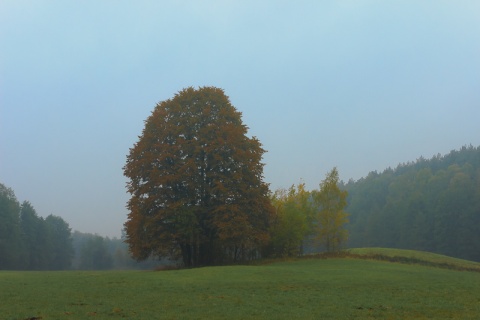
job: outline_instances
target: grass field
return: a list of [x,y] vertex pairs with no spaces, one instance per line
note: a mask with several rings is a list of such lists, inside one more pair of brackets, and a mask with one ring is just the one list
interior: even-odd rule
[[478,319],[480,314],[480,273],[371,260],[343,258],[327,259],[305,259],[254,266],[211,267],[205,268],[159,272],[150,271],[58,272],[0,272],[0,319],[7,319],[239,319]]

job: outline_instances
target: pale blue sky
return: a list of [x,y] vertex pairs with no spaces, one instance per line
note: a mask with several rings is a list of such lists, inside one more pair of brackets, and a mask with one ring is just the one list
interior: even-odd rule
[[480,146],[480,1],[360,1],[124,1],[120,0],[40,1],[0,0],[0,182],[14,189],[18,199],[30,201],[40,215],[60,215],[76,230],[118,237],[126,216],[125,204],[128,199],[122,170],[127,154],[141,132],[145,120],[158,102],[169,98],[186,86],[216,86],[224,89],[234,106],[243,113],[243,121],[269,152],[265,156],[265,180],[275,189],[305,180],[308,189],[314,189],[333,166],[337,166],[342,179],[358,179],[372,171],[440,153],[444,154],[468,144]]

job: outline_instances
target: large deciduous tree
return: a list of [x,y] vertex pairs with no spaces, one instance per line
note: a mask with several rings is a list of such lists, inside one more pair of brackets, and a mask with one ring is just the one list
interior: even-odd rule
[[232,262],[254,258],[260,254],[260,249],[268,240],[268,223],[273,210],[268,197],[268,185],[263,182],[263,165],[261,161],[264,151],[258,139],[247,137],[247,127],[242,123],[241,114],[232,105],[222,89],[212,87],[190,88],[181,91],[171,99],[159,103],[145,122],[144,130],[127,157],[124,173],[128,180],[127,187],[131,197],[127,205],[129,212],[125,227],[129,247],[133,257],[139,260],[152,256],[182,259],[185,266],[209,265]]

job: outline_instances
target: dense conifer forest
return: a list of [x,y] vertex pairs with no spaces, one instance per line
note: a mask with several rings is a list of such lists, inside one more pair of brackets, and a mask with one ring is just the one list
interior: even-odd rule
[[464,146],[459,150],[455,150],[444,156],[438,155],[430,159],[420,158],[414,162],[400,164],[394,169],[389,168],[380,173],[372,172],[366,177],[356,181],[350,181],[342,186],[348,193],[348,205],[346,210],[350,215],[348,247],[387,247],[428,251],[480,262],[480,147]]
[[71,231],[68,224],[61,217],[50,215],[45,218],[38,216],[33,206],[27,200],[20,204],[14,194],[13,190],[0,183],[0,269],[35,270],[60,270],[69,268],[73,254],[73,250],[71,236]]
[[19,202],[16,197],[13,190],[0,183],[0,270],[66,270],[70,269],[83,270],[130,269],[152,269],[160,262],[152,259],[142,262],[138,262],[131,258],[127,246],[122,239],[105,237],[96,234],[84,233],[76,231],[72,233],[69,224],[60,217],[52,215],[45,217],[39,216],[31,203],[27,201]]

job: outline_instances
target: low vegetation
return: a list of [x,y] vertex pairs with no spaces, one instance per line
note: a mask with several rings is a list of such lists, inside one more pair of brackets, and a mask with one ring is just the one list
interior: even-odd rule
[[[291,261],[279,261],[263,265],[212,267],[155,272],[151,271],[110,271],[0,272],[2,319],[117,319],[121,318],[136,319],[321,319],[402,319],[423,318],[476,319],[480,313],[480,274],[476,272],[450,270],[417,264],[407,264],[346,257],[348,258],[302,259]],[[387,256],[410,254],[424,261],[443,261],[435,259],[446,259],[448,263],[469,264],[465,261],[419,252],[397,252],[386,249],[355,249],[349,254],[366,255],[378,253]]]

